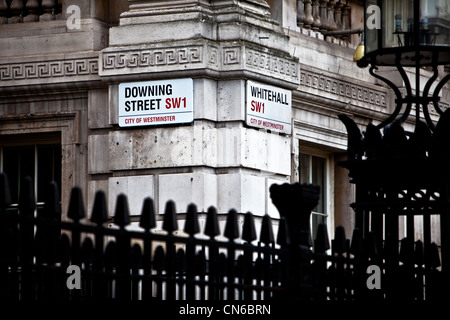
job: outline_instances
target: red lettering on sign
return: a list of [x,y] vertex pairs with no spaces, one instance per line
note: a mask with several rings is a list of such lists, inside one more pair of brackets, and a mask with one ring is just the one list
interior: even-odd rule
[[173,108],[174,109],[178,109],[181,107],[187,108],[186,107],[186,97],[178,97],[176,98],[166,98],[166,108],[169,109]]
[[251,111],[254,111],[260,113],[264,113],[264,107],[265,107],[263,102],[260,102],[252,100],[251,103]]

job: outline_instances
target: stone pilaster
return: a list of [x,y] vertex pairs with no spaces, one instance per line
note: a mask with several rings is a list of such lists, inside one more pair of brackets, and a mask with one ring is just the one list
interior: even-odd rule
[[[197,204],[199,212],[205,212],[212,204],[222,213],[233,207],[240,212],[252,211],[256,215],[271,213],[278,216],[267,192],[271,184],[289,181],[290,172],[290,134],[280,134],[246,126],[246,81],[251,80],[289,90],[297,88],[300,80],[299,63],[290,53],[288,37],[282,33],[279,24],[271,19],[267,3],[262,0],[238,1],[234,0],[144,1],[130,1],[129,10],[121,14],[120,25],[110,29],[109,46],[99,53],[99,75],[109,86],[109,118],[108,151],[109,170],[113,173],[109,181],[110,205],[114,205],[115,195],[123,191],[133,198],[128,202],[138,210],[144,196],[154,197],[157,211],[163,212],[166,200],[175,200],[178,212],[185,212],[190,201]],[[193,78],[194,122],[189,124],[127,128],[118,128],[118,87],[120,83],[179,78]],[[93,145],[106,145],[97,142],[95,136],[90,138]],[[104,132],[97,139],[106,139]]]

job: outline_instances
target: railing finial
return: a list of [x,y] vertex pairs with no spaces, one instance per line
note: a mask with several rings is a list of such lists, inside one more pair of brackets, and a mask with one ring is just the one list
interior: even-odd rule
[[144,199],[143,206],[141,212],[140,221],[139,226],[145,230],[146,231],[148,231],[156,226],[155,215],[154,204],[153,200],[149,197],[148,197]]
[[125,194],[118,194],[116,202],[116,206],[114,218],[114,223],[120,227],[123,228],[129,224],[130,224],[129,211],[128,202],[127,198]]
[[90,220],[98,225],[100,225],[104,223],[108,220],[108,211],[106,201],[106,196],[104,190],[100,190],[96,192]]
[[71,193],[69,205],[68,212],[67,216],[74,221],[77,222],[83,218],[85,217],[85,210],[83,200],[82,192],[81,188],[77,187],[73,187]]

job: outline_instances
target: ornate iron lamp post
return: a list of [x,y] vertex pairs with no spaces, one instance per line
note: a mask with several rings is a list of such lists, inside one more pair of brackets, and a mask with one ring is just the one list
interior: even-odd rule
[[[413,104],[416,108],[416,120],[419,121],[421,108],[428,127],[433,131],[435,127],[429,113],[429,104],[433,104],[436,111],[442,116],[443,111],[439,106],[439,93],[446,82],[450,79],[450,75],[444,76],[436,86],[434,92],[430,92],[433,84],[438,77],[438,65],[450,64],[450,7],[447,1],[441,0],[365,0],[365,26],[364,30],[365,44],[365,56],[357,62],[360,67],[370,66],[369,73],[389,85],[394,91],[396,95],[396,108],[390,117],[377,126],[381,129],[399,117],[400,122],[404,122],[410,114]],[[380,66],[396,66],[405,83],[406,93],[404,98],[399,89],[389,80],[381,76],[374,71]],[[424,85],[422,94],[420,94],[420,71],[423,66],[428,66],[433,70],[433,74]],[[415,67],[415,87],[414,94],[411,83],[403,67]],[[401,113],[403,106],[405,106],[403,113]]]
[[[439,76],[439,66],[450,64],[450,7],[447,0],[365,0],[364,56],[356,62],[361,67],[370,66],[369,73],[392,88],[396,96],[394,111],[378,125],[369,124],[363,133],[350,116],[344,115],[339,116],[346,126],[348,133],[348,159],[339,164],[348,169],[351,181],[355,186],[355,202],[351,205],[355,212],[355,227],[360,229],[364,238],[372,236],[376,239],[375,260],[384,269],[386,288],[385,299],[439,299],[434,289],[437,283],[447,288],[450,282],[450,109],[444,110],[439,106],[441,89],[450,79],[450,74]],[[403,80],[405,88],[403,93],[394,83],[377,72],[378,68],[385,66],[396,67]],[[406,133],[402,126],[411,114],[415,106],[415,131]],[[432,70],[431,76],[421,85],[423,66]],[[429,113],[433,107],[440,118],[435,125]],[[425,290],[415,290],[414,281],[425,284]],[[441,232],[436,232],[435,221],[439,223]],[[433,270],[440,266],[442,270],[437,274]],[[419,268],[421,273],[415,273],[415,265]],[[436,253],[440,244],[440,256]]]

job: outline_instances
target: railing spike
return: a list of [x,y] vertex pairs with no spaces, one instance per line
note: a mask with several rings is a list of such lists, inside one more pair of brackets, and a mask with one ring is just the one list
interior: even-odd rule
[[216,236],[220,234],[220,231],[217,216],[217,212],[216,208],[212,206],[208,208],[205,227],[204,234],[208,236],[212,239]]
[[44,210],[50,218],[54,218],[59,220],[61,216],[61,205],[59,191],[57,183],[55,181],[51,181],[49,185],[49,192],[47,193],[47,197],[45,200]]
[[362,235],[361,229],[357,228],[356,227],[353,231],[351,242],[350,253],[356,256],[360,256],[364,251],[364,249]]
[[83,240],[81,248],[81,260],[85,265],[88,269],[89,269],[92,264],[94,256],[94,245],[92,239],[88,237],[87,237]]
[[162,246],[158,246],[155,250],[153,258],[153,266],[156,271],[162,271],[165,267],[166,258],[165,256],[165,252]]
[[117,260],[117,246],[116,242],[111,240],[107,243],[104,254],[104,262],[105,268],[106,270],[111,269],[111,270],[115,267]]
[[[175,271],[181,274],[185,274],[184,273],[187,269],[187,261],[186,263],[187,258],[186,254],[184,250],[180,248],[180,249],[177,250],[175,258]],[[196,256],[192,255],[188,257],[193,260],[193,266],[195,263],[195,257]]]
[[141,268],[143,264],[143,257],[141,247],[139,244],[135,243],[131,248],[130,260],[132,268]]
[[[57,245],[58,239],[61,233],[61,228],[57,225],[49,224],[49,225],[37,223],[37,226],[34,240],[40,244],[37,246],[43,246],[44,248],[41,253],[43,258],[49,263],[53,262],[57,254]],[[61,218],[61,207],[58,188],[56,182],[52,181],[49,185],[48,191],[47,191],[43,210],[38,210],[38,217],[40,218],[44,217],[53,221],[54,222],[60,222]],[[33,233],[31,230],[31,241],[33,241]],[[23,232],[28,227],[22,226]],[[32,226],[30,226],[32,231]]]
[[375,232],[371,231],[369,231],[369,232],[365,238],[364,240],[365,244],[365,253],[366,253],[368,257],[372,258],[376,257],[378,253],[377,248],[376,236]]
[[239,233],[237,217],[238,215],[237,211],[235,209],[231,209],[228,213],[226,223],[224,235],[227,238],[231,241],[239,237]]
[[67,234],[63,233],[60,237],[58,242],[57,251],[57,256],[58,256],[62,266],[68,266],[70,263],[71,251],[71,247],[69,238]]
[[340,254],[344,253],[347,249],[347,244],[346,239],[345,230],[343,226],[337,226],[335,230],[335,237],[332,243],[333,245],[333,252],[339,253]]
[[321,222],[318,226],[316,239],[314,241],[314,249],[315,253],[324,253],[328,250],[330,249],[330,245],[327,228],[326,224],[322,223]]
[[148,197],[144,199],[142,208],[141,213],[139,225],[142,228],[146,231],[150,230],[156,226],[155,216],[154,203],[152,199],[153,198]]
[[225,254],[226,253],[221,252],[219,255],[218,260],[218,265],[217,263],[218,269],[218,271],[217,269],[219,275],[222,276],[226,275],[228,273],[228,269],[227,258]]
[[348,160],[359,160],[362,158],[363,152],[362,135],[355,121],[348,116],[341,113],[338,117],[344,124],[346,128],[348,135],[348,145],[347,150]]
[[20,186],[19,205],[19,209],[21,213],[21,214],[32,215],[36,206],[34,188],[33,182],[31,178],[32,177],[26,176],[22,181],[21,188]]
[[197,208],[195,204],[189,204],[187,212],[185,225],[184,227],[184,231],[192,237],[195,234],[199,233],[200,229],[199,228],[198,216],[197,212]]
[[245,259],[244,255],[239,255],[236,261],[236,269],[235,267],[236,274],[238,277],[243,278],[247,275],[248,271],[246,267]]
[[122,193],[117,196],[115,212],[114,219],[114,223],[120,227],[123,228],[128,225],[130,224],[129,211],[128,202],[127,198],[125,194]]
[[411,240],[407,238],[403,238],[400,242],[399,260],[404,263],[412,262],[413,261],[414,249],[414,244]]
[[247,212],[244,219],[244,222],[242,234],[242,239],[250,243],[255,240],[256,240],[257,236],[256,235],[256,231],[254,223],[254,218],[252,213],[251,212]]
[[270,217],[267,213],[263,217],[262,222],[260,236],[260,242],[266,244],[264,245],[268,245],[274,242],[274,238],[272,224]]
[[10,205],[11,203],[11,197],[9,184],[7,175],[4,173],[0,173],[0,209],[4,209]]
[[178,229],[177,221],[176,216],[176,207],[174,201],[170,200],[166,202],[165,213],[164,211],[163,230],[164,230],[170,233]]
[[364,141],[363,143],[367,158],[370,159],[376,159],[380,156],[383,151],[382,136],[379,129],[374,125],[370,123],[367,127],[366,131],[364,134]]
[[434,241],[433,243],[432,243],[426,248],[425,255],[426,261],[426,265],[432,268],[437,268],[441,266],[441,262],[439,254],[439,250],[437,245]]
[[287,221],[285,217],[281,217],[279,221],[279,226],[277,238],[277,244],[283,247],[284,247],[291,244],[291,242],[288,228],[287,223]]
[[414,263],[420,266],[424,264],[424,248],[423,243],[421,240],[417,240],[415,243],[414,254]]
[[74,221],[77,222],[83,218],[85,217],[85,212],[83,200],[82,192],[81,188],[77,187],[73,187],[71,191],[71,193],[68,212],[68,217]]
[[402,127],[400,123],[396,121],[387,128],[383,139],[384,145],[386,149],[386,155],[391,157],[398,155],[403,154],[408,142],[404,128]]
[[439,119],[434,130],[431,141],[430,152],[430,158],[435,159],[433,160],[445,162],[450,155],[449,147],[450,141],[449,143],[450,129],[450,109],[446,109]]
[[416,156],[421,156],[419,157],[425,156],[429,149],[432,144],[432,134],[430,129],[427,124],[421,121],[417,121],[413,134],[408,141],[408,146],[410,150],[410,154]]
[[98,190],[95,195],[94,202],[93,206],[90,220],[98,225],[100,225],[104,223],[108,220],[108,213],[106,201],[106,196],[104,191],[102,190]]
[[206,273],[206,256],[204,250],[197,251],[195,265],[196,273],[200,275],[202,275]]

